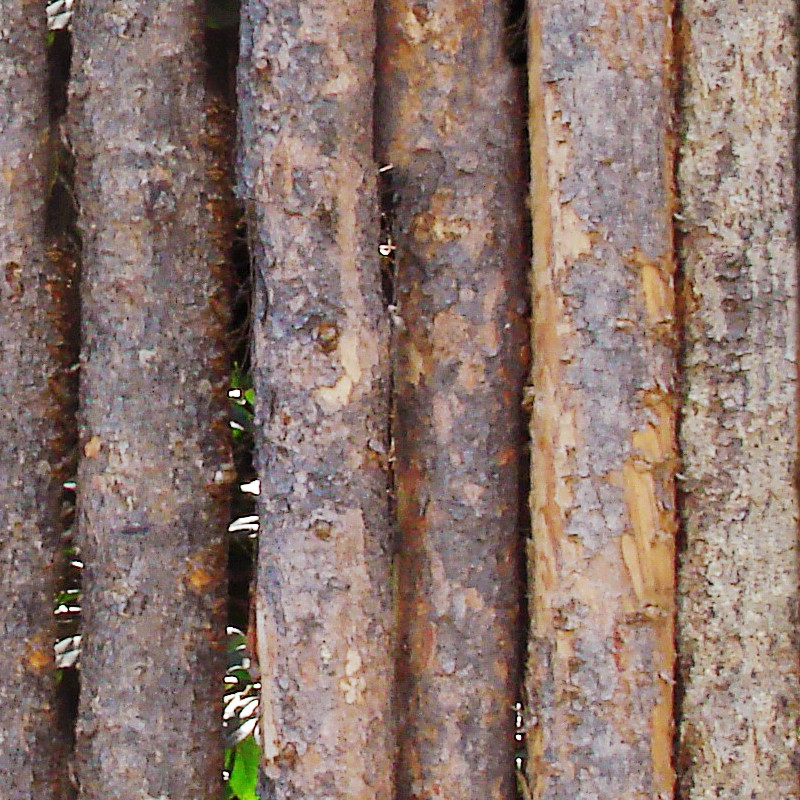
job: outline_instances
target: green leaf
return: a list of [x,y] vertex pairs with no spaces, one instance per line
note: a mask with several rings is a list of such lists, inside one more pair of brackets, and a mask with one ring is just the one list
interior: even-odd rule
[[243,406],[232,404],[230,410],[231,420],[236,423],[245,431],[249,433],[253,432],[253,415]]
[[249,736],[236,745],[233,765],[228,783],[229,788],[239,800],[259,800],[256,790],[261,751],[253,736]]
[[228,655],[230,666],[226,673],[229,676],[233,676],[241,683],[248,685],[252,680],[249,671],[241,667],[242,656],[238,654],[230,654]]
[[237,361],[235,362],[232,369],[230,383],[232,389],[237,389],[241,388],[242,382],[242,371],[240,366]]

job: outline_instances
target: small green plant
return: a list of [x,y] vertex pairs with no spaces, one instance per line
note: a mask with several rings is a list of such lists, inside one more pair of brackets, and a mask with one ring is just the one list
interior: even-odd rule
[[237,362],[232,370],[231,379],[231,387],[228,392],[231,416],[230,425],[235,443],[245,436],[252,435],[253,431],[253,421],[255,397],[255,393],[250,380],[249,374],[243,371]]
[[224,774],[227,797],[233,800],[258,800],[256,789],[261,752],[255,738],[258,723],[260,683],[254,681],[251,671],[251,660],[246,645],[246,639],[242,631],[228,627],[228,667],[225,680],[223,723],[227,743]]
[[259,800],[256,790],[258,778],[258,771],[261,754],[261,750],[252,734],[226,750],[225,763],[226,797],[237,800]]

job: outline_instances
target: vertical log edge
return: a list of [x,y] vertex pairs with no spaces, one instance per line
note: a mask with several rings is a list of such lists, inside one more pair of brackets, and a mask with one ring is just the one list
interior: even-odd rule
[[10,800],[59,799],[67,773],[56,733],[54,644],[56,632],[53,610],[60,559],[60,505],[67,458],[69,421],[65,420],[65,345],[60,339],[66,276],[59,273],[59,261],[49,259],[45,251],[45,212],[48,158],[48,108],[45,7],[36,0],[0,0],[0,173],[0,445],[0,591],[4,602],[0,622],[0,713],[4,721],[0,730],[0,773],[3,777],[2,795]]

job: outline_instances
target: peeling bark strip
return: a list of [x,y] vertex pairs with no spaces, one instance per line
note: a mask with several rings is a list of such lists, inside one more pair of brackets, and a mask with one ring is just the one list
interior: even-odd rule
[[390,552],[387,487],[388,329],[380,288],[376,172],[372,157],[372,120],[374,27],[372,3],[349,0],[245,0],[242,7],[240,90],[243,195],[250,205],[257,287],[254,325],[257,440],[263,526],[259,549],[257,620],[262,682],[262,723],[265,776],[276,798],[391,798],[393,791],[393,734],[390,718],[392,663]]
[[797,178],[796,171],[798,35],[796,3],[785,0],[748,4],[687,0],[683,5],[684,92],[679,181],[682,202],[681,251],[686,277],[686,403],[680,432],[684,456],[686,550],[681,557],[679,627],[680,672],[684,686],[679,745],[682,798],[718,798],[800,797],[796,757],[796,732],[800,710],[797,650],[798,563],[796,474],[797,440]]
[[224,348],[226,299],[221,289],[221,257],[212,236],[215,199],[204,142],[202,46],[203,2],[127,0],[113,3],[83,0],[75,19],[74,135],[84,244],[81,463],[79,474],[79,534],[85,562],[81,707],[78,728],[78,775],[84,800],[114,797],[198,800],[218,796],[221,789],[220,693],[224,664],[226,498],[233,471],[227,446],[226,396],[228,363]]
[[396,336],[396,478],[400,539],[397,558],[402,646],[399,697],[402,728],[398,782],[400,798],[508,798],[514,796],[514,702],[518,698],[519,552],[518,526],[522,388],[528,357],[525,292],[527,275],[522,80],[503,52],[506,4],[497,0],[441,0],[419,3],[384,0],[380,15],[379,156],[394,167],[397,249],[396,302],[403,323]]
[[672,796],[673,559],[676,522],[673,479],[676,460],[674,424],[673,157],[670,129],[672,87],[670,5],[661,0],[553,3],[535,0],[529,6],[529,39],[534,267],[532,470],[531,625],[529,674],[528,785],[532,799],[668,798]]
[[48,129],[47,108],[46,17],[42,0],[0,0],[0,185],[0,595],[3,599],[0,614],[0,717],[0,771],[3,797],[12,800],[47,799],[60,797],[55,741],[53,644],[56,636],[53,611],[59,549],[59,515],[65,451],[69,444],[61,435],[69,427],[62,418],[65,407],[62,381],[65,349],[60,340],[64,275],[45,253],[45,211]]

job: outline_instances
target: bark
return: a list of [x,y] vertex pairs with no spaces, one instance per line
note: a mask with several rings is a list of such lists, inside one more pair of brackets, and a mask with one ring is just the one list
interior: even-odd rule
[[55,734],[55,679],[53,647],[56,636],[53,611],[59,561],[60,505],[68,443],[65,348],[61,340],[66,275],[60,271],[60,261],[47,258],[45,242],[48,125],[47,104],[46,22],[44,5],[38,0],[0,0],[0,86],[0,265],[0,593],[2,597],[0,665],[0,772],[3,776],[2,796],[11,800],[58,798],[60,773]]
[[526,280],[527,272],[522,77],[503,51],[506,4],[497,0],[447,0],[413,4],[384,0],[380,14],[378,151],[381,161],[392,164],[396,250],[395,304],[396,486],[400,537],[397,558],[401,652],[398,674],[401,723],[398,797],[508,798],[514,795],[514,703],[518,698],[518,651],[520,584],[518,519],[522,386],[527,365]]
[[260,539],[256,615],[262,682],[263,791],[271,797],[388,798],[393,794],[393,733],[390,718],[393,650],[387,481],[388,325],[380,287],[375,167],[372,158],[372,122],[374,23],[370,1],[318,0],[298,5],[294,0],[248,0],[243,6],[239,83],[242,150],[242,192],[250,207],[256,294],[254,317],[257,461],[261,483],[260,511],[264,522]]
[[202,44],[204,8],[201,2],[104,2],[84,0],[74,21],[76,75],[72,87],[73,123],[84,248],[81,454],[78,520],[84,570],[82,686],[77,748],[81,798],[163,798],[193,800],[220,796],[223,745],[221,738],[221,691],[224,666],[226,500],[232,475],[226,421],[228,364],[223,345],[227,324],[222,262],[214,226],[213,166],[204,143]]
[[681,252],[685,273],[686,339],[685,370],[686,396],[681,428],[685,480],[683,509],[686,546],[681,558],[679,624],[680,673],[684,690],[679,734],[682,798],[799,798],[800,790],[795,752],[800,699],[797,652],[798,557],[796,476],[797,434],[797,221],[796,199],[797,5],[779,0],[756,4],[685,1],[680,36],[683,53],[683,125],[678,176],[682,203]]
[[673,138],[670,133],[672,83],[670,5],[659,0],[551,3],[535,0],[529,6],[529,59],[534,265],[532,468],[530,581],[530,656],[528,678],[528,790],[537,799],[669,798],[673,791],[672,736],[674,573],[675,368],[672,216],[673,210]]

